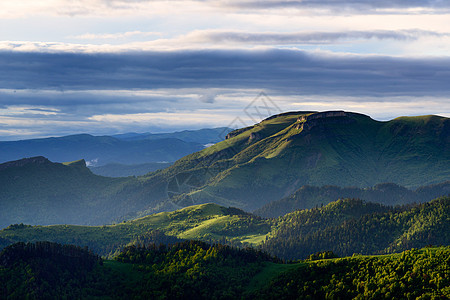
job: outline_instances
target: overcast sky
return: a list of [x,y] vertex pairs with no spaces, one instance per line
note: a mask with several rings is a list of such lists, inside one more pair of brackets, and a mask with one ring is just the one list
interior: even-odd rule
[[238,127],[250,125],[274,113],[296,110],[345,110],[365,113],[378,120],[388,120],[399,116],[433,114],[450,117],[450,0],[367,0],[239,1],[235,0],[167,1],[124,0],[0,0],[0,141],[84,133],[99,135],[129,132],[166,132],[178,130],[225,126]]

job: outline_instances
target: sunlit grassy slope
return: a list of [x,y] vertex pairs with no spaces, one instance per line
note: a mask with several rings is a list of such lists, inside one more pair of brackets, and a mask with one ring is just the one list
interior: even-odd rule
[[174,212],[163,212],[134,220],[113,225],[95,226],[54,225],[50,226],[12,226],[0,232],[1,238],[11,241],[28,241],[32,242],[45,240],[67,244],[87,245],[95,251],[103,255],[114,253],[118,248],[136,240],[150,231],[157,230],[163,232],[167,235],[185,239],[198,239],[219,241],[223,239],[238,241],[250,239],[248,243],[258,236],[264,237],[270,231],[271,225],[265,220],[236,209],[221,207],[212,203],[188,207]]
[[180,159],[172,166],[160,172],[150,174],[146,177],[149,182],[163,178],[168,181],[179,176],[191,177],[191,184],[168,202],[182,206],[208,202],[240,207],[247,210],[257,209],[271,200],[279,199],[290,194],[303,185],[326,185],[368,187],[379,183],[390,182],[407,187],[415,187],[444,181],[450,179],[450,122],[448,118],[436,116],[404,117],[385,122],[376,121],[365,115],[345,112],[324,113],[293,112],[272,117],[253,126],[230,133],[228,139],[213,146]]

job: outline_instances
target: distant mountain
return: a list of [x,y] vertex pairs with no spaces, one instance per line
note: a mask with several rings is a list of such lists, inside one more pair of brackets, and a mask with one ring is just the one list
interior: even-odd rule
[[28,157],[44,156],[55,162],[63,162],[83,159],[91,165],[99,166],[111,163],[129,164],[139,164],[153,162],[172,162],[186,155],[204,148],[206,144],[212,144],[221,140],[221,136],[225,135],[232,129],[222,128],[207,129],[161,134],[129,134],[114,136],[95,136],[84,134],[50,138],[0,142],[0,162],[6,162]]
[[146,207],[145,199],[142,195],[144,191],[140,182],[133,177],[125,178],[110,178],[94,175],[86,166],[84,160],[64,164],[54,163],[43,157],[35,157],[6,163],[0,164],[0,228],[16,223],[40,224],[44,225],[51,224],[104,224],[123,219],[128,213],[133,213]]
[[203,144],[217,143],[223,140],[229,132],[233,130],[233,129],[225,127],[221,127],[217,128],[208,129],[190,130],[186,130],[178,132],[168,133],[158,133],[154,134],[150,133],[130,133],[114,135],[112,136],[119,139],[131,141],[132,140],[151,140],[173,138],[179,139],[188,142]]
[[387,205],[401,205],[414,202],[419,203],[429,201],[438,197],[450,195],[450,180],[442,183],[438,184],[421,187],[415,190],[410,190],[395,184],[389,183],[378,184],[371,188],[363,188],[349,187],[343,188],[335,186],[325,186],[321,187],[303,186],[292,194],[279,200],[273,201],[254,211],[255,214],[265,217],[278,217],[299,209],[308,209],[325,205],[336,200],[346,198],[359,198],[370,202],[379,203]]

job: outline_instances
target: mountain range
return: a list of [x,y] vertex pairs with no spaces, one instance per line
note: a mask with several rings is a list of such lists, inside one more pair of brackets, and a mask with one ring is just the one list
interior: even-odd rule
[[[137,177],[113,178],[98,176],[89,171],[84,160],[64,164],[54,163],[43,157],[38,157],[0,164],[0,226],[4,227],[14,223],[43,224],[76,224],[97,225],[131,219],[162,211],[170,211],[193,205],[212,202],[259,213],[265,216],[278,216],[299,208],[310,208],[346,197],[358,197],[391,205],[426,201],[438,196],[448,195],[448,181],[450,177],[450,122],[448,118],[435,116],[403,117],[384,122],[376,121],[367,116],[350,112],[337,111],[320,113],[302,112],[291,112],[273,116],[255,125],[230,132],[223,141],[179,159],[169,167]],[[132,135],[120,138],[134,139],[139,137]],[[377,185],[388,181],[394,185]]]
[[186,155],[202,149],[207,145],[221,141],[231,129],[223,127],[219,128],[181,131],[180,132],[155,134],[147,133],[130,133],[111,136],[94,136],[87,134],[82,134],[59,137],[13,141],[0,141],[0,163],[29,157],[44,156],[55,162],[65,162],[83,159],[91,166],[102,166],[108,164],[123,164],[127,165],[162,162],[173,162]]

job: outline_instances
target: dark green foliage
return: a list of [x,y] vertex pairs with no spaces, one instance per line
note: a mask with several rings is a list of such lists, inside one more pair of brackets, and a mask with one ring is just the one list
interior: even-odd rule
[[394,207],[365,202],[357,199],[345,199],[333,202],[323,207],[297,211],[276,219],[265,219],[241,211],[212,204],[197,205],[173,212],[156,214],[115,225],[94,227],[62,225],[54,226],[38,226],[14,225],[0,231],[0,246],[5,246],[18,241],[36,241],[43,240],[87,246],[94,251],[104,256],[110,257],[125,246],[130,244],[165,243],[173,243],[188,239],[196,239],[208,242],[216,242],[243,247],[250,245],[261,248],[267,252],[287,260],[305,259],[314,252],[331,251],[340,256],[350,255],[354,253],[373,254],[391,253],[406,250],[413,247],[418,248],[431,244],[436,245],[450,245],[450,197],[445,197],[426,203]]
[[311,253],[330,250],[340,256],[352,255],[353,253],[372,254],[390,253],[405,250],[414,247],[423,247],[430,244],[437,245],[450,245],[450,197],[444,197],[427,203],[398,207],[388,207],[377,204],[364,203],[360,200],[342,200],[332,203],[321,209],[301,210],[279,218],[279,222],[268,240],[263,243],[262,248],[269,253],[287,259],[296,259],[305,258]]
[[337,258],[338,256],[331,251],[321,251],[323,252],[319,252],[309,255],[306,260],[312,261],[317,260],[326,259]]
[[135,264],[135,268],[144,274],[144,281],[141,287],[136,287],[132,294],[136,296],[154,297],[167,299],[217,299],[224,298],[228,299],[238,297],[243,294],[252,277],[262,270],[264,262],[279,262],[265,253],[251,249],[238,249],[218,244],[211,245],[203,242],[195,241],[187,241],[167,246],[163,245],[157,246],[153,244],[148,246],[133,246],[125,248],[116,260],[122,262]]
[[180,239],[174,236],[169,236],[163,233],[162,231],[158,230],[151,230],[153,231],[146,232],[143,234],[138,236],[132,241],[128,244],[139,245],[149,245],[147,244],[163,245],[174,244],[179,242],[183,242],[183,239]]
[[355,256],[343,258],[323,259],[334,255],[329,251],[310,256],[311,260],[294,264],[284,264],[262,252],[251,249],[238,249],[218,244],[212,245],[196,241],[186,241],[167,246],[163,245],[131,246],[126,248],[117,256],[116,261],[106,261],[102,264],[98,258],[87,251],[73,246],[65,246],[49,243],[17,244],[4,250],[0,257],[8,257],[7,267],[0,265],[0,299],[210,299],[417,299],[448,299],[450,295],[450,247],[414,249],[398,254],[378,256]]
[[38,242],[34,243],[16,243],[5,248],[0,254],[0,299],[70,299],[82,297],[87,291],[81,291],[79,286],[84,286],[96,281],[92,274],[94,270],[102,265],[102,260],[87,249],[69,245],[64,245],[48,242]]
[[265,217],[278,217],[299,209],[308,209],[328,204],[339,199],[350,198],[356,198],[364,200],[368,202],[380,203],[386,205],[402,205],[410,203],[419,203],[429,201],[438,197],[450,195],[450,180],[442,183],[421,187],[413,191],[392,183],[388,183],[378,184],[371,188],[367,188],[347,187],[343,188],[335,186],[324,186],[320,187],[304,186],[299,189],[289,196],[269,203],[254,212],[256,214]]
[[312,262],[303,267],[286,272],[274,279],[264,288],[256,292],[253,296],[260,299],[448,299],[450,295],[450,247],[444,248],[431,248],[419,250],[415,249],[409,250],[397,255],[372,257],[356,256],[349,258]]

